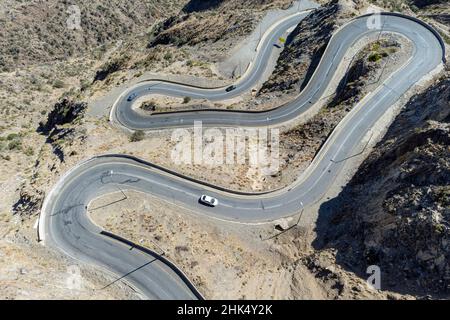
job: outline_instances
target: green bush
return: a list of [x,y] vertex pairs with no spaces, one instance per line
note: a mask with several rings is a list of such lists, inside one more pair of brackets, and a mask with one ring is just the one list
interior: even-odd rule
[[8,145],[8,149],[11,150],[20,150],[22,148],[22,144],[20,140],[15,140],[11,141]]
[[12,133],[8,135],[6,139],[9,141],[11,141],[18,138],[20,136],[16,133]]
[[191,98],[189,97],[184,97],[183,102],[185,104],[189,103],[191,100]]
[[33,156],[34,154],[34,149],[30,146],[31,147],[27,147],[24,152],[26,156]]
[[145,138],[145,134],[142,130],[138,130],[134,132],[133,133],[130,138],[131,143],[132,142],[135,142],[143,140]]
[[369,55],[368,60],[371,62],[377,62],[381,60],[382,59],[382,55],[379,53],[373,53]]
[[142,103],[141,108],[142,109],[146,111],[155,111],[156,109],[156,103],[153,101],[150,101]]
[[53,82],[53,87],[56,88],[64,88],[65,85],[63,81],[58,79]]

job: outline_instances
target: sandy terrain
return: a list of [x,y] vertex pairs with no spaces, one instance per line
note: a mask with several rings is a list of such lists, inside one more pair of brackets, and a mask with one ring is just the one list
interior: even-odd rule
[[[386,296],[368,288],[363,280],[355,279],[332,263],[332,255],[315,257],[310,245],[312,234],[307,219],[298,226],[281,235],[274,228],[274,224],[254,225],[244,225],[218,221],[186,210],[180,211],[178,206],[148,195],[124,190],[128,199],[97,209],[114,201],[123,198],[122,194],[115,194],[100,198],[91,203],[89,207],[90,217],[103,228],[161,253],[174,262],[187,274],[207,299],[307,299],[346,298],[382,298]],[[317,268],[328,268],[333,275],[324,280],[316,276],[317,270],[309,268],[312,260]],[[342,284],[343,289],[332,288],[337,283]]]
[[5,224],[10,217],[4,215],[0,230],[2,237],[0,241],[0,299],[92,299],[137,299],[138,295],[129,289],[128,285],[121,283],[113,283],[115,276],[105,273],[94,267],[82,265],[58,252],[54,252],[36,242],[36,230],[26,223],[21,222],[16,216],[9,223],[9,229],[5,230]]

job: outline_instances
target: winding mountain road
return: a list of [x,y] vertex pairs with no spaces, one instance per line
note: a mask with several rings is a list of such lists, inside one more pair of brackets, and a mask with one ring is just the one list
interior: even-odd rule
[[[133,157],[122,155],[109,155],[96,157],[79,164],[63,176],[45,199],[40,218],[39,231],[46,244],[56,247],[75,259],[101,266],[119,276],[126,275],[126,280],[147,298],[170,299],[188,299],[202,298],[199,293],[177,268],[155,254],[142,252],[103,234],[99,228],[90,221],[86,213],[86,206],[93,199],[101,195],[117,191],[117,187],[145,192],[169,200],[208,216],[239,222],[265,222],[289,216],[299,211],[301,202],[305,207],[318,200],[329,188],[342,169],[344,162],[338,160],[347,158],[381,116],[413,85],[442,64],[445,59],[445,47],[437,34],[428,26],[415,19],[394,14],[384,14],[380,16],[384,32],[396,33],[408,38],[414,46],[411,58],[407,61],[398,61],[402,66],[376,90],[364,98],[336,128],[307,170],[290,186],[276,191],[256,194],[229,191],[180,175]],[[359,40],[381,30],[369,28],[372,16],[362,16],[351,21],[337,31],[330,41],[319,65],[306,87],[296,99],[278,108],[263,112],[245,112],[214,110],[162,114],[145,117],[135,112],[126,97],[134,93],[138,96],[153,94],[206,99],[217,101],[231,98],[249,90],[263,74],[274,40],[292,26],[296,25],[303,16],[297,15],[285,20],[274,27],[261,43],[260,48],[250,69],[237,84],[236,90],[227,93],[223,88],[207,89],[160,81],[140,83],[123,94],[117,101],[111,111],[111,121],[129,129],[140,129],[144,130],[193,126],[194,121],[202,121],[203,126],[237,126],[250,127],[282,124],[300,116],[321,98],[347,52]],[[220,203],[216,208],[208,208],[198,203],[199,196],[205,193],[217,197]]]

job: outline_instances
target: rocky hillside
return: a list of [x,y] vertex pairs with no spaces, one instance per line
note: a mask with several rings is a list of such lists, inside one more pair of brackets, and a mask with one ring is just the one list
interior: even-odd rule
[[[156,0],[140,1],[136,0],[122,1],[111,1],[107,4],[103,1],[92,1],[82,0],[75,3],[77,8],[71,7],[72,3],[68,1],[43,1],[35,0],[29,1],[5,0],[0,5],[0,71],[10,71],[17,67],[23,66],[31,63],[40,63],[82,54],[98,47],[109,44],[131,34],[142,32],[158,19],[166,17],[177,12],[186,4],[186,0],[172,0],[168,1]],[[75,20],[79,12],[79,29],[71,29],[70,22]]]
[[258,93],[263,94],[280,91],[285,92],[297,92],[305,86],[316,68],[329,40],[336,29],[351,18],[364,12],[369,2],[376,5],[387,11],[397,11],[411,15],[415,15],[433,25],[441,34],[446,41],[450,43],[449,31],[450,23],[450,7],[445,0],[426,1],[418,0],[410,0],[384,1],[380,0],[358,1],[331,0],[305,18],[288,37],[285,47],[279,58],[275,69],[271,76]]
[[184,8],[182,12],[169,18],[157,25],[154,29],[149,43],[149,47],[154,47],[158,45],[172,45],[181,46],[186,45],[193,46],[197,45],[202,48],[208,49],[211,44],[219,41],[223,42],[232,41],[226,46],[235,46],[238,38],[249,34],[262,16],[264,11],[275,8],[286,8],[294,1],[290,0],[279,0],[275,1],[261,0],[254,0],[250,1],[236,0],[220,1],[216,0],[210,1],[205,1],[191,0]]
[[[46,143],[50,148],[53,155],[60,163],[65,161],[65,156],[74,156],[86,139],[85,130],[82,126],[87,105],[85,102],[75,102],[67,98],[64,98],[55,104],[53,110],[48,114],[46,122],[40,122],[37,132],[43,135]],[[38,212],[42,203],[45,194],[40,188],[41,178],[48,172],[56,171],[58,166],[57,163],[51,163],[49,156],[44,162],[45,149],[43,146],[39,151],[39,156],[34,163],[33,170],[30,179],[25,181],[19,188],[19,197],[12,207],[13,213],[23,217],[29,216]]]
[[337,125],[367,93],[381,84],[398,66],[398,61],[404,60],[408,55],[408,51],[412,50],[407,43],[402,43],[401,38],[394,36],[386,36],[375,42],[367,44],[356,56],[349,68],[347,75],[341,81],[336,92],[321,110],[304,123],[283,133],[280,140],[280,149],[285,160],[281,165],[280,175],[291,178],[287,184],[293,183],[298,174],[299,170],[306,168]]
[[225,11],[237,9],[258,9],[272,7],[285,7],[290,5],[294,1],[276,0],[246,0],[248,1],[236,0],[190,0],[182,10],[187,13],[196,12],[219,9],[222,11]]
[[333,0],[313,12],[302,21],[294,30],[288,38],[284,49],[279,58],[275,69],[267,82],[261,88],[260,93],[265,93],[277,91],[299,91],[311,76],[317,66],[329,40],[334,32],[351,14],[352,10],[341,1]]
[[439,8],[444,9],[445,5],[449,6],[447,0],[394,0],[388,1],[374,0],[370,0],[370,2],[375,4],[392,10],[399,11],[403,10],[408,9],[415,11],[426,9],[435,8]]
[[235,48],[246,37],[253,31],[260,20],[268,10],[288,7],[292,5],[293,0],[279,0],[275,1],[259,0],[248,1],[238,0],[216,1],[204,1],[190,0],[175,14],[152,25],[144,32],[135,36],[131,36],[107,56],[103,65],[98,69],[94,78],[96,85],[94,90],[103,90],[107,86],[119,85],[127,78],[137,77],[146,72],[180,74],[206,78],[212,78],[222,81],[225,76],[219,72],[214,64],[227,58],[231,49]]
[[338,197],[322,206],[321,215],[322,223],[318,228],[317,248],[325,250],[338,250],[337,262],[358,273],[364,274],[366,266],[375,264],[381,267],[382,289],[423,296],[450,297],[450,123],[450,76],[448,74],[424,93],[412,98],[390,128],[387,134],[363,164],[356,175]]

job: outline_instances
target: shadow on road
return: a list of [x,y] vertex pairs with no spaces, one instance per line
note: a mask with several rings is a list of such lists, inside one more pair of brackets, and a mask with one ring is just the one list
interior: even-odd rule
[[[119,281],[120,281],[133,273],[147,266],[157,260],[158,259],[154,258],[153,259],[142,265],[134,269],[120,277],[103,287],[100,289],[102,290],[107,288]],[[131,247],[130,251],[132,249]]]

